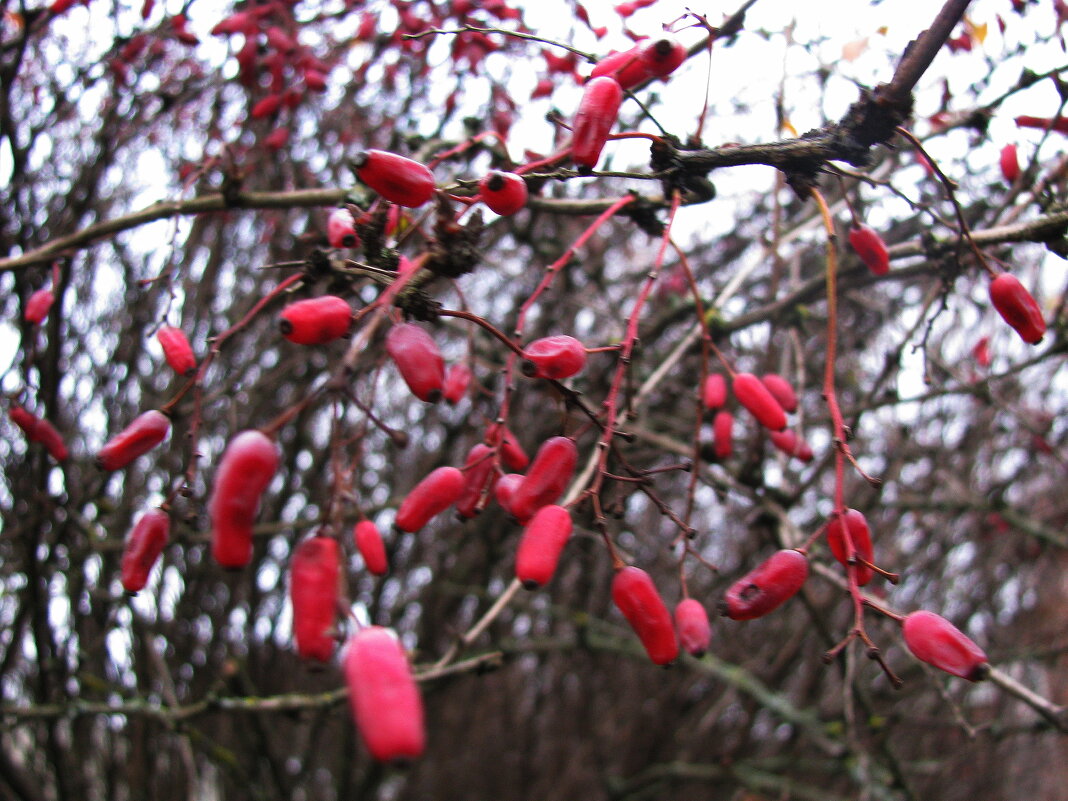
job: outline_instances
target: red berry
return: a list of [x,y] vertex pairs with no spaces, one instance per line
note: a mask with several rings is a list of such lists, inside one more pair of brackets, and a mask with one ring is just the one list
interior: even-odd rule
[[640,57],[640,46],[636,45],[628,50],[613,52],[598,61],[592,69],[590,78],[609,77],[615,80],[622,89],[631,89],[649,78],[646,66]]
[[707,376],[702,387],[702,402],[706,408],[711,410],[720,408],[726,403],[727,395],[727,386],[724,375],[715,373]]
[[498,447],[501,460],[508,469],[515,471],[525,470],[530,461],[529,457],[525,452],[513,433],[505,426],[495,423],[486,430],[485,442],[490,445]]
[[990,341],[989,337],[981,337],[972,348],[972,355],[978,365],[985,368],[990,366],[992,362],[990,347]]
[[749,620],[761,617],[776,609],[799,591],[808,575],[808,563],[805,555],[796,550],[779,550],[745,576],[734,583],[727,591],[723,604],[724,614],[734,620]]
[[474,446],[468,454],[463,471],[465,479],[464,489],[456,503],[456,509],[461,518],[469,519],[473,517],[484,507],[497,479],[496,467],[493,457],[493,448],[481,443]]
[[803,440],[791,429],[786,429],[780,432],[770,432],[769,436],[771,441],[776,448],[789,456],[794,457],[805,463],[812,461],[814,454],[809,444]]
[[539,449],[526,475],[511,499],[511,512],[522,524],[530,519],[539,508],[555,502],[563,493],[573,474],[577,461],[577,449],[574,441],[566,437],[558,436],[545,441]]
[[849,234],[850,245],[873,274],[879,276],[887,274],[889,270],[889,256],[886,245],[879,234],[873,229],[866,225],[851,227]]
[[286,307],[280,315],[279,324],[280,331],[286,339],[297,344],[308,345],[326,344],[348,334],[352,320],[352,311],[347,301],[331,294],[295,302]]
[[1007,183],[1012,184],[1016,181],[1020,174],[1020,167],[1018,159],[1017,148],[1015,144],[1007,144],[1002,149],[1000,153],[999,165],[1003,176]]
[[421,755],[425,747],[425,732],[423,704],[406,655],[396,635],[382,627],[372,626],[360,630],[350,638],[344,658],[344,668],[351,709],[357,729],[372,756],[379,761],[414,758]]
[[663,38],[638,45],[640,61],[651,78],[665,78],[677,69],[686,59],[688,54],[686,48],[680,43],[670,38]]
[[436,469],[429,474],[410,491],[401,504],[396,515],[395,526],[402,531],[414,532],[423,527],[430,519],[446,509],[458,500],[463,492],[465,481],[463,473],[459,469],[449,466],[444,466]]
[[69,455],[68,449],[62,437],[56,428],[46,419],[38,419],[34,426],[32,435],[27,434],[29,440],[40,442],[54,459],[59,462],[66,461]]
[[25,321],[35,325],[41,323],[46,317],[50,309],[54,302],[54,294],[50,289],[42,288],[33,292],[27,301],[24,312],[24,317]]
[[523,371],[527,376],[559,380],[573,376],[583,369],[586,361],[586,349],[579,340],[566,335],[557,335],[536,340],[528,344],[522,352],[526,362],[523,367]]
[[290,133],[289,128],[285,127],[281,127],[274,130],[263,139],[264,146],[270,150],[277,151],[284,147],[288,141]]
[[24,433],[29,441],[37,441],[35,434],[37,426],[40,421],[37,417],[22,407],[17,405],[12,405],[8,413],[10,418]]
[[708,615],[703,605],[694,598],[686,598],[679,602],[674,613],[675,625],[679,639],[684,650],[696,657],[702,656],[708,649],[711,638],[711,630]]
[[170,519],[167,513],[158,508],[147,511],[140,517],[129,534],[125,542],[120,564],[121,582],[125,591],[130,594],[135,594],[144,588],[153,567],[167,543],[169,535]]
[[795,393],[790,383],[783,377],[775,373],[769,373],[762,376],[761,381],[787,414],[797,412],[798,402]]
[[355,544],[369,572],[375,575],[384,575],[388,569],[388,561],[382,537],[376,525],[367,519],[357,523],[354,527],[353,533]]
[[101,448],[96,457],[96,463],[102,469],[111,471],[121,469],[156,446],[165,439],[170,429],[170,419],[159,410],[151,410],[140,415],[118,434],[113,437]]
[[948,673],[974,682],[984,678],[989,666],[987,656],[979,646],[943,617],[928,611],[916,611],[906,616],[902,625],[905,642],[909,650],[915,657]]
[[520,175],[508,172],[492,171],[479,182],[479,189],[482,200],[495,213],[504,216],[509,216],[516,213],[526,205],[528,194],[527,184]]
[[593,169],[596,165],[611,129],[615,123],[623,95],[620,84],[611,78],[603,76],[591,79],[587,84],[572,126],[571,158],[577,165]]
[[246,430],[235,436],[226,447],[215,475],[209,508],[212,530],[212,551],[214,559],[222,566],[228,568],[240,568],[248,565],[252,555],[252,527],[259,508],[261,497],[277,471],[279,460],[278,450],[270,438],[258,430]]
[[282,103],[282,94],[270,94],[256,103],[251,110],[250,115],[253,119],[259,119],[274,115],[279,109]]
[[755,375],[748,373],[739,373],[734,376],[732,384],[733,392],[740,403],[766,428],[772,431],[781,431],[786,427],[787,421],[783,408],[763,383]]
[[18,405],[13,405],[9,411],[9,416],[25,434],[28,441],[41,443],[55,460],[62,462],[66,460],[69,455],[67,448],[60,434],[49,421],[37,417]]
[[[827,529],[828,544],[836,560],[843,565],[848,565],[848,548],[845,537],[847,532],[856,556],[870,563],[874,561],[873,548],[869,526],[863,514],[853,509],[847,509],[844,514],[844,526],[841,518],[835,516],[829,521]],[[856,578],[859,586],[864,586],[869,583],[874,574],[871,568],[857,562],[856,569]]]
[[1011,273],[1001,273],[989,284],[989,295],[995,308],[1001,316],[1021,337],[1026,343],[1033,344],[1041,343],[1046,331],[1046,326],[1041,309],[1033,297]]
[[612,587],[613,600],[640,639],[649,657],[656,665],[667,665],[678,657],[678,643],[672,617],[647,572],[634,566],[627,566],[618,571],[613,578]]
[[496,480],[493,489],[494,496],[498,504],[507,512],[514,515],[512,509],[515,492],[522,483],[525,477],[521,474],[515,473],[510,473],[502,476]]
[[352,248],[360,243],[355,228],[355,222],[351,213],[348,208],[335,208],[329,215],[327,225],[327,235],[330,246],[334,248]]
[[400,206],[418,207],[430,200],[436,188],[433,174],[425,165],[410,159],[389,152],[377,150],[368,150],[358,154],[354,160],[358,177],[373,190],[387,200]]
[[524,529],[516,557],[516,576],[527,589],[535,589],[548,583],[554,574],[562,551],[571,535],[573,526],[570,514],[566,508],[556,505],[547,505],[538,510]]
[[451,404],[456,404],[464,397],[467,392],[472,376],[470,368],[465,363],[455,363],[449,367],[445,375],[442,394],[445,400]]
[[301,542],[293,553],[290,576],[290,597],[293,613],[293,633],[298,654],[303,658],[327,662],[334,652],[336,619],[339,596],[340,554],[338,542],[333,537],[315,536]]
[[196,370],[196,361],[190,344],[182,330],[168,325],[162,325],[157,332],[157,338],[163,349],[164,355],[167,362],[175,372],[182,376],[191,376]]
[[387,352],[396,364],[409,388],[419,399],[428,402],[436,402],[441,398],[444,381],[444,361],[435,342],[427,332],[415,324],[408,323],[392,327],[386,339]]
[[733,451],[733,431],[734,419],[732,414],[725,410],[719,410],[713,420],[713,448],[715,456],[718,460],[724,460],[730,457]]

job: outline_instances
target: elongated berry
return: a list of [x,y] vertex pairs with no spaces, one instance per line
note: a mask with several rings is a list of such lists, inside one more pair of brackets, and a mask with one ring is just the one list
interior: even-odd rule
[[349,639],[344,658],[344,669],[351,710],[358,732],[372,756],[379,761],[417,758],[425,749],[425,726],[422,700],[406,655],[396,635],[383,627],[371,626],[360,630]]
[[566,508],[556,505],[547,505],[538,510],[525,527],[518,549],[515,568],[517,577],[527,589],[535,589],[545,585],[550,581],[557,567],[561,553],[571,535],[573,526],[570,514]]
[[513,433],[507,427],[500,424],[495,423],[488,427],[485,437],[485,442],[490,445],[498,447],[502,463],[509,469],[515,471],[525,470],[531,460],[520,444]]
[[708,615],[703,605],[694,598],[686,598],[679,602],[675,609],[674,615],[675,625],[679,640],[684,650],[696,657],[702,656],[708,649],[711,639],[711,630]]
[[372,521],[364,520],[356,524],[353,531],[354,541],[368,571],[375,575],[384,575],[388,569],[388,561],[383,540],[378,528]]
[[497,475],[493,448],[480,442],[469,451],[463,470],[465,483],[464,488],[455,505],[459,517],[467,519],[474,517],[484,506],[493,490]]
[[726,403],[727,397],[727,386],[725,378],[722,374],[714,373],[707,376],[702,387],[702,403],[706,409],[713,410],[720,408]]
[[139,518],[126,538],[120,564],[121,582],[125,591],[130,594],[135,594],[144,588],[152,569],[167,543],[169,537],[170,523],[169,515],[161,509],[157,508],[146,512]]
[[389,355],[397,366],[403,378],[413,393],[421,400],[428,402],[437,402],[441,397],[445,378],[444,361],[435,342],[427,332],[415,324],[407,323],[392,327],[386,338],[386,348]]
[[279,320],[279,329],[286,339],[297,344],[308,345],[326,344],[348,334],[352,320],[352,311],[347,301],[331,294],[318,297],[301,300],[291,304],[282,311]]
[[492,171],[479,182],[479,193],[484,203],[495,213],[504,216],[509,216],[515,214],[525,206],[528,198],[528,189],[526,183],[522,177],[514,173],[497,171]]
[[327,226],[327,236],[330,246],[334,248],[351,248],[360,244],[355,228],[355,221],[349,209],[340,207],[333,210],[328,217]]
[[583,369],[587,356],[585,347],[575,338],[565,335],[555,335],[536,340],[528,344],[523,351],[524,362],[523,371],[527,376],[559,380],[573,376]]
[[760,379],[749,373],[739,373],[734,376],[732,384],[733,392],[739,403],[747,409],[757,420],[764,427],[772,431],[780,431],[786,428],[787,422],[785,413],[782,407]]
[[811,462],[814,456],[811,446],[804,440],[799,437],[796,432],[791,429],[785,429],[778,432],[770,432],[769,437],[774,446],[780,451],[805,463]]
[[734,583],[727,591],[723,604],[723,614],[735,620],[750,620],[766,615],[783,604],[799,591],[808,575],[808,563],[805,555],[796,550],[787,549],[778,551],[745,576]]
[[1002,272],[989,284],[989,294],[994,307],[1005,321],[1029,344],[1036,344],[1042,341],[1046,331],[1046,326],[1041,309],[1033,297],[1012,274]]
[[396,515],[395,526],[402,531],[414,532],[420,529],[432,518],[456,502],[460,497],[464,488],[464,475],[459,469],[449,466],[444,466],[436,469],[429,474],[410,491],[401,504]]
[[992,362],[992,357],[990,347],[990,338],[984,336],[979,339],[973,347],[971,353],[977,364],[981,367],[986,368],[990,366]]
[[1016,145],[1011,143],[1004,146],[1000,153],[999,164],[1003,177],[1008,184],[1014,184],[1020,174],[1020,168]]
[[[846,540],[847,533],[857,557],[872,564],[874,557],[870,529],[863,514],[854,509],[846,509],[843,517],[835,516],[829,521],[827,529],[828,544],[835,559],[842,565],[848,565],[849,549]],[[874,574],[871,568],[857,562],[855,572],[858,585],[863,586],[869,583]]]
[[907,647],[915,657],[948,673],[974,682],[985,678],[989,666],[987,656],[979,646],[946,619],[934,613],[922,610],[908,614],[902,624],[903,634]]
[[37,290],[31,294],[26,303],[24,311],[24,320],[32,324],[40,324],[46,317],[54,302],[54,293],[49,289],[43,288]]
[[340,566],[340,549],[336,539],[324,536],[314,536],[303,541],[296,547],[291,561],[289,593],[293,612],[293,631],[297,652],[301,657],[326,662],[334,652],[336,622],[339,594]]
[[571,158],[577,165],[593,169],[599,160],[602,149],[612,128],[616,121],[623,94],[619,83],[609,77],[603,76],[591,79],[587,84],[572,126]]
[[258,430],[246,430],[236,435],[227,445],[215,474],[208,510],[211,521],[212,555],[222,567],[237,569],[248,565],[252,555],[252,527],[258,513],[261,497],[277,471],[279,460],[278,450],[270,438]]
[[733,453],[733,436],[734,418],[732,412],[722,409],[713,417],[713,449],[716,459],[721,460],[728,459]]
[[574,441],[566,437],[558,436],[545,441],[539,449],[524,478],[512,497],[510,512],[522,523],[530,519],[539,508],[555,502],[563,493],[573,474],[577,461],[577,449]]
[[36,441],[34,434],[39,421],[37,417],[19,405],[12,405],[8,413],[10,418],[24,433],[29,441]]
[[761,381],[786,413],[792,413],[797,411],[798,403],[796,395],[791,384],[779,374],[773,373],[768,373],[761,376]]
[[451,404],[456,404],[464,397],[467,392],[472,376],[470,368],[465,363],[453,363],[447,370],[444,378],[442,394],[445,400]]
[[191,346],[186,336],[182,330],[168,325],[162,325],[157,332],[157,338],[163,350],[166,361],[175,372],[182,376],[190,376],[196,371],[196,360]]
[[600,59],[594,66],[590,75],[591,80],[600,77],[609,77],[613,79],[624,89],[631,89],[649,78],[647,66],[640,57],[640,51],[639,44],[625,51],[615,51]]
[[353,162],[359,179],[385,199],[400,206],[411,207],[418,207],[430,200],[435,190],[435,180],[432,172],[423,164],[396,154],[379,150],[369,150],[358,153]]
[[874,229],[864,224],[851,227],[849,234],[849,243],[864,263],[874,275],[880,276],[889,273],[889,256],[887,248],[882,238]]
[[68,450],[62,437],[57,430],[48,420],[39,418],[18,405],[12,405],[8,415],[25,434],[28,441],[41,443],[55,460],[61,462],[66,460],[69,455]]
[[667,665],[678,657],[678,642],[672,617],[648,573],[636,566],[627,566],[618,571],[613,578],[612,587],[613,600],[641,641],[651,661],[658,665]]
[[111,471],[121,469],[162,442],[170,431],[170,419],[159,410],[151,410],[138,416],[122,431],[113,437],[101,448],[96,457],[96,463],[102,469]]

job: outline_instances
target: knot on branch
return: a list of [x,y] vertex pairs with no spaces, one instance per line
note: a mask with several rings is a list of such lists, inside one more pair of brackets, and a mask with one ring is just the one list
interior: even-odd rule
[[716,193],[715,187],[706,176],[712,167],[690,161],[685,163],[680,157],[680,151],[693,151],[704,150],[698,145],[684,146],[676,139],[664,138],[653,142],[650,148],[650,166],[656,173],[664,173],[661,183],[665,198],[670,198],[676,190],[680,192],[685,203],[689,204],[706,202],[712,200]]
[[437,217],[434,229],[434,238],[429,241],[429,255],[424,267],[437,275],[452,278],[458,277],[474,270],[482,258],[479,246],[484,226],[481,212],[477,211],[472,215],[468,222],[462,225],[456,221],[451,203],[440,195],[437,200]]

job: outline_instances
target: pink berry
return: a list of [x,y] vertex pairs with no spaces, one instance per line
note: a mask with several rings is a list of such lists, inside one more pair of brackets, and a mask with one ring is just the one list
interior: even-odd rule
[[796,395],[791,384],[783,377],[775,373],[769,373],[761,376],[761,380],[786,413],[793,413],[797,411],[798,403]]
[[674,613],[675,625],[682,648],[695,657],[700,657],[707,651],[711,640],[711,630],[708,615],[703,605],[694,598],[686,598],[679,602]]
[[177,374],[183,376],[191,376],[196,370],[196,360],[191,346],[186,336],[182,330],[168,325],[162,325],[157,332],[157,339],[162,347],[166,361]]
[[[827,529],[828,544],[836,560],[843,565],[848,565],[848,547],[846,541],[847,532],[856,556],[871,564],[874,560],[870,529],[863,514],[853,509],[846,509],[844,515],[844,527],[843,519],[836,516],[829,521]],[[855,571],[858,586],[863,586],[869,583],[874,574],[871,568],[866,565],[857,563]]]
[[54,302],[54,294],[50,289],[42,288],[33,292],[27,301],[24,312],[24,317],[25,321],[35,325],[43,322]]
[[712,410],[720,408],[726,403],[727,395],[727,386],[725,378],[722,374],[714,373],[707,376],[702,387],[702,402],[706,409]]
[[386,348],[408,386],[416,397],[426,402],[436,402],[441,398],[444,382],[444,361],[436,344],[427,332],[415,324],[407,323],[393,327],[386,338]]
[[318,297],[305,299],[292,303],[281,312],[279,320],[279,329],[286,339],[297,344],[308,345],[317,345],[329,343],[347,334],[352,322],[352,311],[347,301],[331,294]]
[[784,409],[759,378],[749,373],[739,373],[734,376],[732,384],[733,391],[739,403],[752,413],[759,423],[771,431],[780,431],[786,428],[787,422]]
[[987,656],[979,646],[943,617],[928,611],[916,611],[905,617],[902,626],[906,646],[915,657],[948,673],[974,682],[984,678],[989,668]]
[[526,475],[512,497],[510,511],[520,522],[525,523],[543,506],[554,503],[563,493],[572,476],[577,463],[577,449],[574,441],[567,437],[559,436],[545,441],[539,449]]
[[581,167],[593,169],[599,160],[602,149],[615,122],[623,97],[622,88],[614,79],[604,76],[591,79],[587,84],[572,126],[572,136],[571,155],[573,161]]
[[417,758],[425,749],[425,729],[423,703],[406,655],[396,635],[383,627],[371,626],[360,630],[350,638],[344,657],[344,670],[349,693],[350,708],[358,731],[372,756],[379,761]]
[[344,207],[334,209],[329,215],[327,223],[327,235],[330,246],[334,248],[352,248],[360,243],[355,228],[355,221],[350,211]]
[[226,447],[215,474],[209,508],[211,522],[212,552],[216,561],[224,567],[234,569],[246,566],[252,557],[252,528],[259,509],[261,497],[277,471],[279,460],[279,453],[274,443],[268,436],[257,430],[246,430],[235,436]]

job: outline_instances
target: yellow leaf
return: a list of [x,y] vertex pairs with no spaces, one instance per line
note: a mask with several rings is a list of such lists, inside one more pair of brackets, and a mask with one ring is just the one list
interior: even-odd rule
[[784,118],[781,123],[781,128],[791,137],[796,138],[798,137],[798,133],[796,129],[788,119]]

